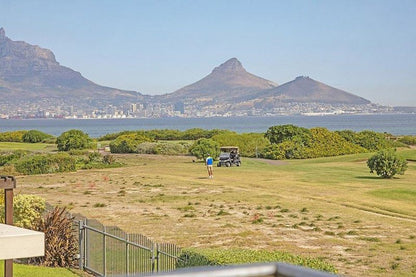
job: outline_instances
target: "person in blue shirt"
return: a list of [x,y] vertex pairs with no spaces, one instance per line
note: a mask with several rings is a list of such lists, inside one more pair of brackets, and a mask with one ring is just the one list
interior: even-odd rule
[[206,159],[206,164],[209,177],[211,180],[213,177],[213,159],[210,155],[209,153],[208,156]]

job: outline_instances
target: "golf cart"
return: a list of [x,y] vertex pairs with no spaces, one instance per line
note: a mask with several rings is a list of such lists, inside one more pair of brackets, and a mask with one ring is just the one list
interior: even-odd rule
[[241,162],[239,154],[239,148],[234,146],[225,146],[220,148],[221,154],[220,152],[219,161],[217,165],[219,167],[224,166],[229,167],[233,165],[240,166]]

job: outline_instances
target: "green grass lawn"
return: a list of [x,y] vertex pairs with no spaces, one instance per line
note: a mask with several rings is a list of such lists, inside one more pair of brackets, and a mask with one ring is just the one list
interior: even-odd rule
[[[279,165],[272,165],[260,160],[243,158],[241,167],[214,167],[214,179],[208,179],[204,162],[193,162],[191,157],[144,155],[115,155],[117,161],[125,163],[126,167],[88,170],[69,173],[17,177],[17,192],[34,194],[44,197],[50,204],[70,207],[73,212],[97,219],[107,225],[115,225],[130,233],[141,233],[156,241],[174,243],[181,247],[233,249],[239,248],[289,252],[304,257],[318,257],[335,266],[340,274],[352,276],[414,276],[416,272],[416,207],[415,198],[416,162],[409,162],[406,173],[391,179],[382,179],[371,173],[365,162],[372,153],[306,160],[291,160]],[[401,153],[409,159],[416,159],[416,149],[404,149]]]
[[54,144],[40,143],[29,143],[9,142],[0,142],[0,151],[22,150],[35,151],[51,151],[56,150],[56,145]]
[[[13,268],[13,277],[59,277],[74,277],[79,276],[68,269],[62,268],[53,268],[38,266],[26,265],[18,264],[14,263]],[[0,261],[0,277],[4,277],[4,261]]]

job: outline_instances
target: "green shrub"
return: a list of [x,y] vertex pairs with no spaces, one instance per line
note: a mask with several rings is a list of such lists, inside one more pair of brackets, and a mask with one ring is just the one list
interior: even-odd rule
[[287,125],[281,125],[273,126],[268,129],[265,134],[265,137],[272,143],[282,143],[283,141],[292,140],[296,137],[297,137],[297,141],[301,142],[304,145],[308,145],[310,138],[311,133],[308,129],[289,124]]
[[15,167],[18,172],[29,175],[50,173],[76,171],[76,160],[71,156],[66,153],[59,153],[57,154],[51,154],[41,155],[27,156],[19,160],[15,163]]
[[4,132],[0,133],[0,142],[23,142],[23,135],[28,132],[25,130],[20,130],[18,131],[14,131]]
[[391,141],[387,140],[384,134],[375,132],[373,131],[366,130],[358,133],[357,134],[357,144],[366,149],[371,151],[375,151],[393,146]]
[[72,150],[67,151],[68,154],[73,156],[88,155],[90,153],[89,150],[85,149],[82,150],[74,149]]
[[77,149],[85,149],[89,147],[90,147],[91,141],[91,140],[88,135],[80,130],[78,130],[72,129],[74,130],[70,130],[63,133],[58,137],[56,141],[58,150],[61,151],[67,151]]
[[358,144],[358,142],[357,133],[351,130],[342,130],[340,131],[335,131],[335,133],[336,133],[345,139],[345,140],[354,144]]
[[306,158],[305,152],[305,148],[301,142],[295,141],[297,140],[291,141],[288,140],[278,144],[272,144],[271,146],[267,147],[263,153],[263,157],[270,159],[297,159]]
[[13,163],[13,161],[17,160],[24,156],[28,154],[30,152],[23,150],[16,150],[10,153],[1,153],[0,156],[0,166],[4,166],[4,165]]
[[190,153],[195,156],[199,159],[202,159],[208,157],[208,155],[211,155],[214,159],[219,156],[220,152],[220,148],[218,143],[211,139],[207,139],[203,138],[198,140],[192,145],[190,149]]
[[123,131],[118,133],[107,134],[99,138],[98,137],[98,141],[103,141],[114,140],[120,136],[130,134],[137,134],[145,136],[150,138],[153,140],[196,140],[202,138],[211,138],[215,135],[225,132],[229,132],[230,131],[216,129],[210,130],[206,130],[198,128],[192,128],[194,129],[189,129],[185,131],[173,130],[169,129],[149,130],[127,131]]
[[102,162],[103,158],[103,156],[98,152],[95,151],[93,152],[88,153],[88,161],[89,163],[96,162]]
[[104,156],[97,152],[91,152],[93,153],[89,153],[87,158],[82,157],[77,157],[77,162],[78,168],[85,169],[91,169],[96,168],[94,169],[110,168],[121,167],[123,164],[116,161],[113,155],[108,154],[104,155]]
[[407,167],[407,161],[402,157],[398,155],[394,149],[383,149],[378,152],[374,155],[368,159],[367,164],[370,169],[370,173],[377,172],[375,173],[383,178],[391,178],[397,174],[403,175]]
[[263,150],[261,154],[262,157],[267,159],[278,160],[282,160],[286,158],[284,149],[282,148],[280,144],[272,144],[263,149]]
[[191,147],[191,143],[189,142],[169,142],[163,141],[165,142],[145,142],[138,145],[137,149],[137,153],[144,154],[151,154],[172,155],[184,155],[189,153],[189,148]]
[[107,134],[98,138],[97,140],[100,141],[105,141],[114,140],[118,137],[122,135],[137,133],[134,131],[121,131],[123,132],[113,133]]
[[106,164],[110,165],[115,163],[115,159],[113,155],[107,154],[103,156],[102,162],[105,164]]
[[41,257],[31,258],[29,259],[29,263],[53,267],[72,267],[77,264],[77,260],[76,256],[78,252],[77,234],[73,231],[73,217],[69,215],[64,208],[61,209],[56,207],[55,209],[46,215],[44,219],[40,219],[36,221],[33,227],[34,230],[42,232],[45,234],[45,255]]
[[305,152],[304,158],[311,158],[333,156],[351,154],[365,152],[366,150],[359,146],[349,142],[336,132],[332,132],[324,128],[311,128],[311,142],[309,146]]
[[234,132],[224,132],[220,134],[213,136],[212,139],[217,142],[221,146],[235,146],[239,147],[240,155],[248,157],[255,157],[259,155],[266,147],[270,145],[270,142],[262,134],[258,133],[248,133],[238,134]]
[[139,144],[147,141],[151,141],[152,140],[148,137],[135,133],[133,134],[122,135],[118,137],[113,141],[110,144],[110,149],[111,153],[133,153],[137,152],[137,148]]
[[333,156],[366,152],[366,149],[353,143],[355,140],[355,133],[351,131],[336,132],[332,132],[324,128],[312,128],[307,132],[302,128],[291,125],[284,125],[282,126],[276,126],[269,128],[269,134],[266,136],[276,135],[273,139],[274,143],[264,148],[262,152],[262,156],[269,159],[300,159]]
[[30,143],[37,143],[42,142],[47,139],[53,137],[50,135],[37,130],[30,130],[24,134],[22,138],[23,142]]
[[320,259],[297,256],[285,252],[277,251],[256,250],[242,249],[185,249],[182,253],[177,263],[178,268],[209,265],[221,265],[240,264],[266,262],[284,262],[329,272],[336,273],[336,270],[334,266]]
[[[26,228],[32,228],[34,222],[40,218],[42,214],[45,210],[45,201],[44,199],[34,195],[18,194],[14,196],[13,202],[14,216],[13,220],[15,225],[19,227]],[[4,218],[4,197],[1,193],[0,200],[0,222],[3,222]]]
[[407,145],[416,145],[416,136],[404,136],[400,138],[399,137],[398,141]]
[[142,154],[156,154],[156,148],[158,144],[157,142],[142,142],[144,143],[140,143],[137,148],[137,153]]

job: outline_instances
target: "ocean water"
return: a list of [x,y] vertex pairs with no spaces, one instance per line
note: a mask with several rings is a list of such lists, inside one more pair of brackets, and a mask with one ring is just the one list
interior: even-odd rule
[[395,135],[416,135],[416,114],[372,114],[370,115],[336,115],[314,116],[283,116],[261,117],[227,117],[205,118],[170,118],[148,119],[42,119],[16,120],[0,120],[0,132],[16,130],[27,130],[36,129],[57,136],[63,132],[72,129],[79,129],[87,133],[92,137],[98,137],[105,134],[128,130],[171,129],[186,130],[191,128],[214,129],[226,129],[235,131],[240,133],[251,132],[264,132],[270,127],[275,125],[290,124],[307,128],[318,127],[324,127],[332,131],[349,129],[354,131],[371,130],[378,132],[386,132]]

